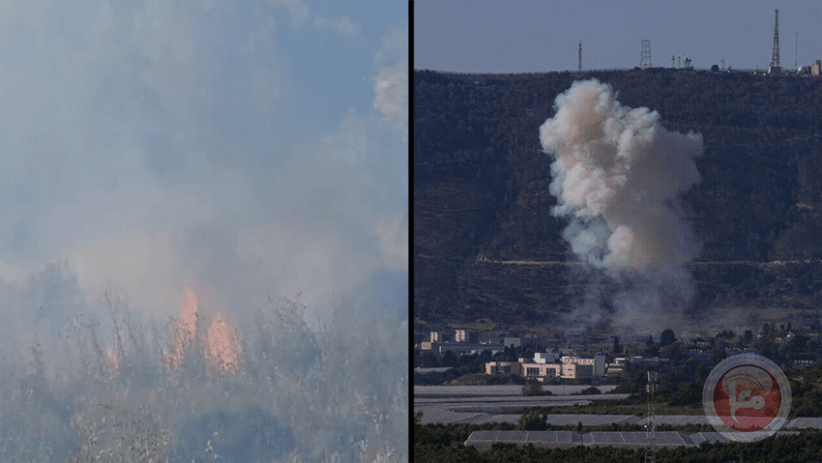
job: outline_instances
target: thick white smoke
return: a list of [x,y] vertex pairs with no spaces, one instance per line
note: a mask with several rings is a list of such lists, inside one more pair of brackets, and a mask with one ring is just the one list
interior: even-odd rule
[[569,90],[557,97],[555,103],[556,114],[539,128],[542,148],[553,157],[551,193],[559,199],[553,215],[570,218],[570,222],[564,232],[572,250],[581,260],[607,270],[611,276],[623,282],[630,277],[632,289],[623,291],[613,300],[617,306],[629,306],[634,309],[663,304],[665,299],[689,297],[693,292],[686,264],[700,253],[701,247],[684,216],[681,195],[702,180],[694,160],[703,153],[702,135],[691,133],[686,135],[668,131],[661,125],[659,114],[646,108],[633,109],[620,105],[611,86],[593,79],[574,83]]

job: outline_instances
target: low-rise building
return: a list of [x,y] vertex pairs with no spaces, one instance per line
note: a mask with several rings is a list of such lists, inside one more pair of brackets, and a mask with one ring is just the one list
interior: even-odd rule
[[461,342],[476,343],[478,334],[476,331],[469,330],[463,329],[456,329],[454,339],[455,342]]
[[[586,358],[575,356],[562,356],[558,353],[536,353],[534,358],[521,358],[516,362],[487,362],[485,366],[486,374],[507,373],[517,374],[542,381],[547,378],[562,378],[566,379],[587,378],[605,375],[605,355],[598,355],[592,358]],[[506,369],[500,370],[504,364]]]
[[545,378],[553,378],[562,376],[562,369],[560,364],[530,363],[520,363],[523,376],[530,378],[536,378],[540,381]]
[[576,356],[565,356],[561,359],[563,364],[574,364],[592,367],[592,374],[595,376],[605,376],[605,355],[596,355],[592,358],[584,358]]
[[438,342],[424,341],[420,343],[420,349],[424,351],[431,351],[437,354],[443,354],[449,351],[459,354],[471,354],[480,353],[487,350],[494,354],[503,351],[503,346],[499,344],[479,343],[457,342]]
[[552,352],[538,352],[534,354],[534,362],[537,363],[547,364],[548,363],[559,363],[562,355],[560,353]]
[[593,369],[593,365],[587,365],[572,363],[562,363],[562,378],[574,379],[579,378],[590,378],[594,376]]
[[439,342],[425,341],[424,341],[420,343],[420,349],[424,351],[434,351],[438,353],[440,344]]
[[444,331],[431,331],[429,335],[429,342],[446,342],[451,340],[451,333]]
[[505,361],[496,361],[494,362],[487,362],[485,365],[486,370],[486,374],[492,375],[499,374],[521,374],[521,365],[519,362]]

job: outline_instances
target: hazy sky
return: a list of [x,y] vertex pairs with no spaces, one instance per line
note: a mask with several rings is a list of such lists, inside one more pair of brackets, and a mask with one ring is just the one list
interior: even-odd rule
[[807,65],[822,57],[822,36],[817,32],[822,18],[822,3],[809,0],[785,1],[741,0],[698,0],[683,2],[582,0],[578,1],[534,0],[415,0],[414,65],[416,69],[468,72],[530,72],[577,70],[579,40],[583,47],[583,69],[630,68],[640,65],[642,39],[651,39],[652,66],[670,67],[672,55],[691,58],[695,68],[707,68],[725,58],[725,65],[737,68],[764,69],[770,64],[773,47],[774,10],[779,8],[780,54],[782,68],[794,68],[795,36],[798,31],[798,63]]
[[[264,0],[115,0],[75,3],[63,0],[1,0],[0,13],[0,316],[12,310],[64,310],[49,306],[47,299],[64,300],[72,291],[71,275],[76,275],[80,304],[99,304],[105,291],[133,309],[159,316],[176,315],[186,283],[193,282],[215,295],[211,306],[231,312],[254,308],[268,296],[289,296],[316,308],[367,284],[376,275],[407,275],[408,250],[407,7],[406,1]],[[51,284],[49,278],[69,281]]]

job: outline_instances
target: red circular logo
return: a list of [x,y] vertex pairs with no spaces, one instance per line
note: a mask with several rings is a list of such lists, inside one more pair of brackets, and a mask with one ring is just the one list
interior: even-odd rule
[[756,365],[745,364],[735,367],[727,371],[721,376],[714,389],[713,401],[715,409],[723,423],[736,431],[747,432],[758,431],[764,428],[774,420],[778,414],[782,403],[781,391],[777,381],[770,373],[763,368]]
[[767,358],[749,353],[729,357],[718,364],[710,373],[703,389],[703,405],[707,419],[717,431],[733,441],[748,442],[762,439],[772,435],[786,424],[792,401],[790,386],[788,380],[778,366]]

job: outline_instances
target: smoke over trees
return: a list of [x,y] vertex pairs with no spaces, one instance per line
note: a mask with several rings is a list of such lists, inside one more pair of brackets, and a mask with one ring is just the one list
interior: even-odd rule
[[[694,159],[702,155],[702,135],[668,132],[661,124],[659,114],[646,108],[633,109],[620,105],[611,87],[594,79],[574,83],[569,90],[557,97],[555,103],[556,114],[539,128],[542,148],[553,157],[551,192],[559,201],[552,214],[570,220],[562,235],[579,259],[607,271],[611,277],[626,284],[614,297],[615,306],[621,314],[631,316],[666,309],[675,304],[688,304],[694,293],[690,273],[685,266],[700,252],[700,244],[686,220],[681,195],[701,181]],[[597,307],[590,307],[588,315],[595,313]]]

